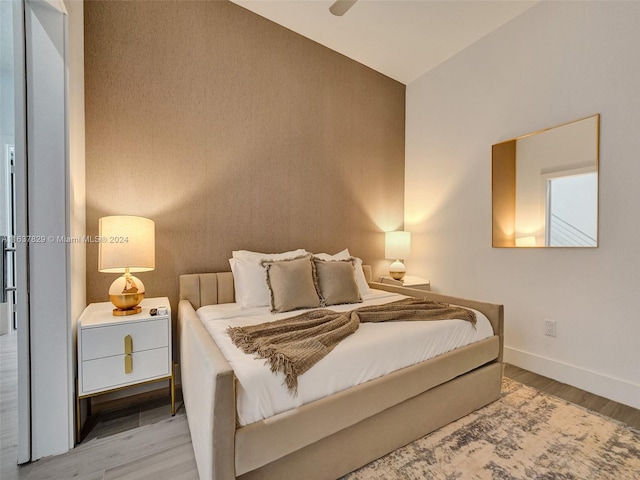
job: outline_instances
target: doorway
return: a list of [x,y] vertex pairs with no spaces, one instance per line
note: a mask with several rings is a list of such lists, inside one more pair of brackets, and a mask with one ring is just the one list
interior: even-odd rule
[[578,174],[558,176],[547,180],[546,245],[553,246],[595,247],[597,243],[597,214],[598,180],[597,173],[592,172]]
[[[71,266],[68,244],[54,239],[69,237],[69,200],[68,71],[69,28],[65,3],[39,0],[16,0],[5,2],[0,0],[0,49],[2,72],[2,131],[7,124],[13,127],[13,141],[0,141],[14,145],[15,249],[15,305],[16,331],[0,338],[13,338],[16,346],[17,382],[11,382],[16,405],[13,409],[2,408],[3,434],[8,425],[15,430],[10,453],[6,454],[4,444],[2,467],[20,464],[65,452],[73,446],[74,384],[74,335],[69,308],[70,300],[84,303],[84,297],[71,295]],[[76,13],[74,19],[82,25],[82,2],[69,2]],[[8,208],[0,193],[0,210],[7,212]],[[76,282],[84,284],[85,279],[82,273],[76,277]],[[75,54],[82,50],[74,45]],[[75,35],[82,36],[80,27]]]
[[23,0],[8,2],[0,2],[0,244],[0,273],[2,277],[0,297],[0,338],[2,349],[2,368],[4,373],[1,392],[3,406],[2,413],[3,436],[7,431],[12,437],[9,442],[4,438],[2,455],[4,468],[6,459],[14,465],[27,462],[31,459],[31,438],[29,334],[27,287],[27,242],[20,242],[26,231],[26,149],[25,42],[25,8]]

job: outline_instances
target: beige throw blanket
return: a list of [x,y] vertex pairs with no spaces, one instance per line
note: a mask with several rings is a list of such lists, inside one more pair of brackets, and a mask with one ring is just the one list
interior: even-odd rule
[[386,304],[363,307],[346,312],[337,312],[325,309],[312,310],[290,318],[244,327],[229,327],[227,331],[235,345],[247,354],[254,354],[259,358],[265,358],[273,373],[281,371],[285,374],[285,382],[289,390],[296,395],[298,382],[297,377],[305,372],[331,351],[340,341],[356,331],[360,323],[371,322],[458,319],[466,320],[475,325],[476,320],[474,311],[465,308],[413,298],[409,298]]

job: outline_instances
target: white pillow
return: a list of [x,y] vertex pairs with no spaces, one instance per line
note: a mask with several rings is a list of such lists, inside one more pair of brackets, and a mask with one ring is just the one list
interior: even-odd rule
[[346,260],[352,257],[350,255],[348,249],[344,249],[344,250],[336,254],[332,255],[325,253],[321,253],[313,254],[313,256],[322,260],[328,261],[337,260]]
[[361,296],[367,295],[371,293],[371,290],[368,284],[362,267],[363,263],[361,258],[355,257],[355,274],[356,282],[358,286]]
[[238,258],[231,258],[229,261],[233,275],[234,281],[235,295],[236,303],[245,308],[265,306],[269,305],[269,294],[266,282],[266,275],[263,268],[260,264],[248,259]]
[[[356,261],[355,264],[355,279],[361,296],[367,295],[371,293],[371,290],[368,285],[362,266],[363,262],[360,258],[354,257]],[[314,254],[314,257],[329,261],[332,260],[344,260],[351,257],[348,248],[333,255],[331,255],[324,253]]]
[[249,308],[266,306],[270,306],[270,295],[267,283],[265,268],[261,265],[261,261],[268,260],[273,261],[291,259],[307,253],[303,248],[298,250],[275,254],[269,254],[257,252],[252,252],[244,250],[236,251],[232,252],[233,258],[229,261],[234,278],[234,282],[236,302],[242,307]]

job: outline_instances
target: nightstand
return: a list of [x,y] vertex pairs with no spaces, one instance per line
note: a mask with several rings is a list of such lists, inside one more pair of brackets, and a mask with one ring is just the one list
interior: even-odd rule
[[[170,304],[167,297],[142,299],[142,313],[126,316],[113,316],[112,311],[114,307],[110,302],[94,303],[89,305],[80,316],[77,335],[78,356],[77,401],[77,439],[81,433],[80,400],[86,398],[143,384],[165,380],[169,380],[171,393],[171,413],[175,415],[175,398],[174,365],[172,359],[172,337]],[[165,305],[168,310],[167,315],[151,315],[150,310]]]
[[417,289],[421,290],[430,291],[430,281],[421,277],[405,275],[405,277],[401,280],[396,280],[388,276],[384,276],[380,278],[380,283],[393,285],[402,286],[409,288]]

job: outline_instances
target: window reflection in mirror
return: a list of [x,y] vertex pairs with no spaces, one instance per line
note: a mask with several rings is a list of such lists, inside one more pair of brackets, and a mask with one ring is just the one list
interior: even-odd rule
[[590,117],[556,127],[544,130],[493,145],[492,152],[493,223],[493,247],[597,247],[599,115]]

